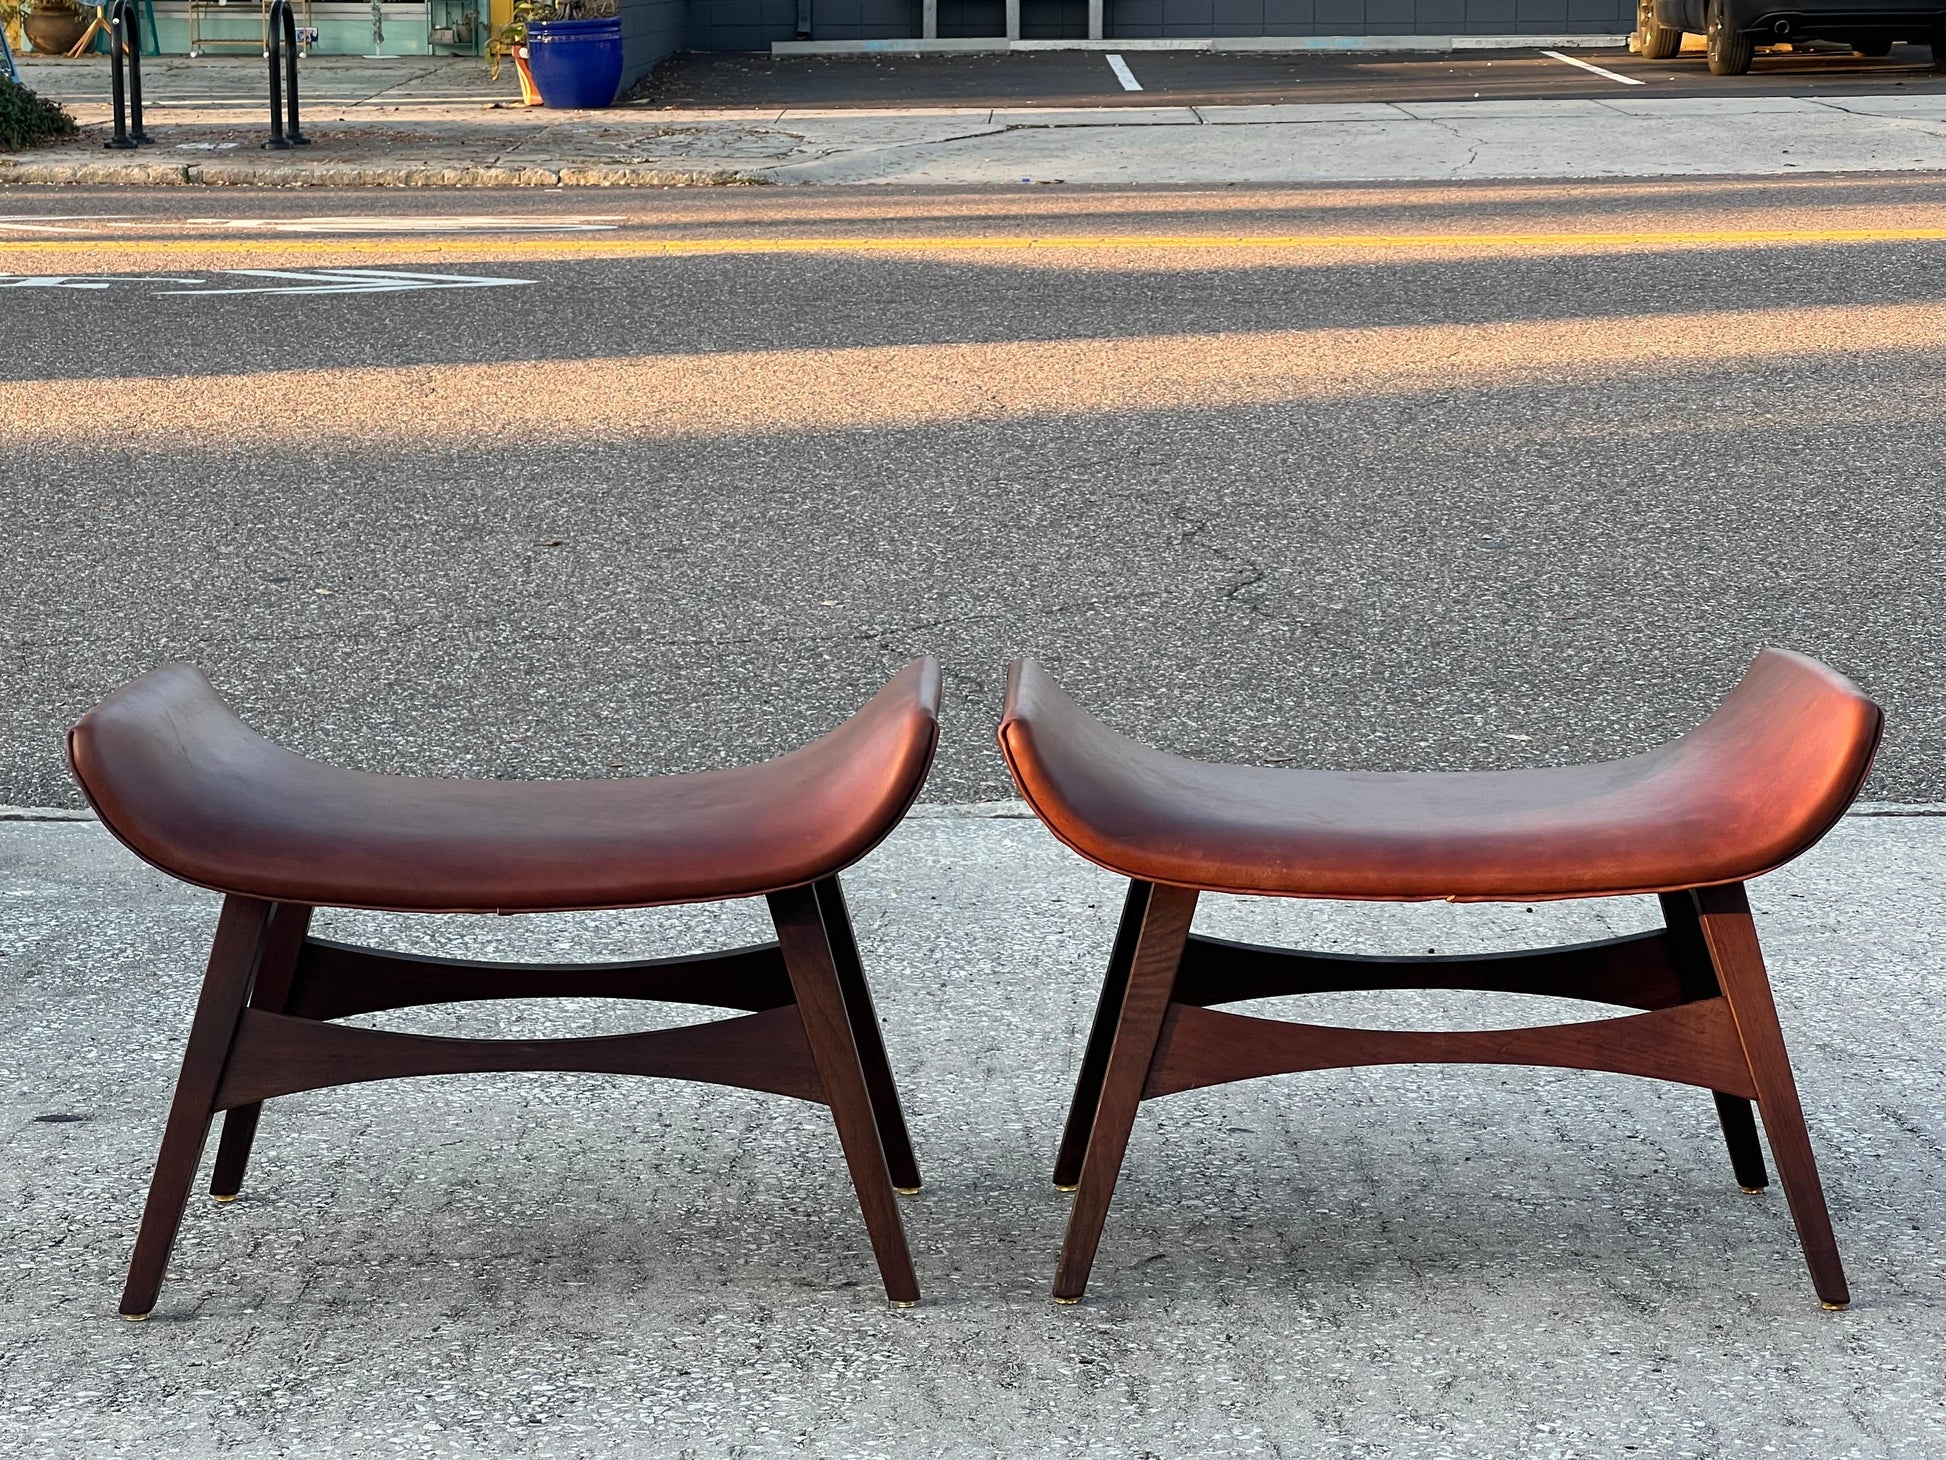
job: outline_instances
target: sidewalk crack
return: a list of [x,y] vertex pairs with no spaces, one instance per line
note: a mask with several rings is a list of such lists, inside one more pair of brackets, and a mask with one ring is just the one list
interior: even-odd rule
[[387,86],[383,87],[352,103],[355,106],[367,105],[411,82],[422,79],[431,73],[431,68],[422,66],[415,69],[408,75],[400,77]]
[[980,130],[941,138],[936,137],[847,148],[843,143],[812,143],[802,134],[790,134],[798,145],[789,156],[777,161],[755,165],[747,169],[753,173],[779,172],[836,158],[850,158],[882,155],[898,151],[1003,135],[1010,128],[1000,125],[989,125]]
[[1482,144],[1476,139],[1469,138],[1448,120],[1434,117],[1419,118],[1445,131],[1469,149],[1465,158],[1451,170],[1449,175],[1457,177],[1469,170],[1476,164]]
[[1935,137],[1946,135],[1937,129],[1942,123],[1946,123],[1946,117],[1936,116],[1904,116],[1879,112],[1858,110],[1840,103],[1837,99],[1811,98],[1814,103],[1822,107],[1855,117],[1902,126],[1926,136]]

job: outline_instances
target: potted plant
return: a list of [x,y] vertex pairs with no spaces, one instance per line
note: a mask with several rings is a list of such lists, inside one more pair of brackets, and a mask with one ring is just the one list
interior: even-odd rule
[[71,51],[88,29],[91,16],[77,0],[21,0],[21,26],[23,34],[37,54],[65,55]]
[[515,11],[523,23],[523,42],[531,75],[545,105],[551,108],[580,109],[604,108],[612,104],[621,87],[623,52],[617,0],[533,0]]
[[511,58],[515,65],[523,102],[527,106],[543,105],[529,68],[525,43],[527,25],[530,19],[553,12],[552,0],[514,0],[511,22],[489,37],[486,47],[491,80],[498,82],[503,58]]

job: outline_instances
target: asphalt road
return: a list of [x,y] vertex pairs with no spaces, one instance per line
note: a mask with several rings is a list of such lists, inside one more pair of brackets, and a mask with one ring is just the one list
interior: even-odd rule
[[[376,769],[509,777],[637,774],[731,763],[781,751],[831,726],[911,654],[937,653],[947,668],[946,736],[928,799],[966,801],[1009,794],[991,736],[1008,656],[1031,652],[1126,732],[1197,756],[1318,766],[1463,767],[1554,763],[1630,752],[1693,724],[1765,643],[1810,651],[1860,679],[1890,712],[1874,798],[1946,800],[1946,670],[1940,659],[1943,243],[1885,232],[1946,227],[1938,178],[1133,193],[1055,189],[930,194],[737,191],[584,196],[0,195],[0,270],[125,280],[102,289],[2,288],[0,632],[0,803],[76,804],[61,762],[62,727],[119,681],[171,659],[199,662],[252,723],[303,752]],[[304,283],[211,271],[341,267],[531,280],[521,285],[386,293],[163,293]],[[486,211],[535,224],[601,212],[616,228],[417,237],[427,217]],[[1355,234],[1363,243],[1257,245],[1182,240],[1211,235]],[[335,215],[354,221],[304,233],[257,225]],[[987,248],[873,246],[980,236]]]
[[1456,52],[1252,53],[1129,51],[1122,58],[1142,90],[1125,90],[1101,52],[825,57],[715,52],[683,52],[661,65],[631,93],[631,104],[651,108],[816,108],[1219,105],[1400,102],[1611,97],[1624,92],[1632,98],[1937,94],[1946,84],[1925,46],[1899,44],[1887,58],[1860,58],[1836,47],[1802,51],[1764,50],[1744,77],[1712,77],[1700,50],[1653,62],[1618,49],[1580,49],[1566,53],[1611,73],[1606,77],[1536,49]]

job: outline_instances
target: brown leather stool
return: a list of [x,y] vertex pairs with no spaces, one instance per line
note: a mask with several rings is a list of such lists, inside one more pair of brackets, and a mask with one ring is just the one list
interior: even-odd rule
[[[1031,660],[1013,665],[999,740],[1022,794],[1053,833],[1083,857],[1132,880],[1056,1164],[1055,1185],[1077,1192],[1053,1293],[1063,1303],[1083,1295],[1139,1101],[1258,1076],[1359,1065],[1419,1062],[1552,1065],[1648,1076],[1712,1089],[1738,1183],[1754,1193],[1768,1182],[1749,1102],[1756,1100],[1819,1297],[1831,1309],[1849,1298],[1743,884],[1809,849],[1847,809],[1865,780],[1879,737],[1882,713],[1847,680],[1804,656],[1766,649],[1720,709],[1691,734],[1642,755],[1590,767],[1463,773],[1338,773],[1196,763],[1133,743],[1085,713]],[[1667,927],[1629,937],[1500,956],[1391,959],[1293,952],[1204,938],[1190,931],[1199,892],[1361,900],[1531,901],[1658,893]],[[1215,1011],[1215,1005],[1301,993],[1411,988],[1525,992],[1621,1005],[1646,1012],[1584,1023],[1491,1032],[1391,1032],[1316,1026]]]
[[[940,677],[930,658],[909,664],[856,716],[816,743],[760,766],[647,779],[571,782],[444,781],[368,774],[300,759],[239,723],[196,669],[178,665],[143,676],[88,713],[68,736],[71,767],[105,826],[140,857],[181,880],[226,894],[120,1309],[134,1319],[153,1309],[213,1115],[227,1111],[210,1191],[221,1202],[239,1192],[263,1100],[294,1092],[398,1076],[540,1070],[660,1075],[770,1092],[830,1106],[889,1299],[904,1306],[920,1297],[893,1191],[915,1192],[921,1182],[836,875],[868,853],[899,821],[919,793],[935,748]],[[568,912],[712,901],[766,895],[778,940],[726,953],[596,965],[516,965],[421,957],[327,942],[308,933],[314,906],[429,913]],[[461,1000],[567,996],[693,1003],[749,1012],[698,1025],[610,1037],[531,1040],[433,1038],[330,1023],[350,1015]]]

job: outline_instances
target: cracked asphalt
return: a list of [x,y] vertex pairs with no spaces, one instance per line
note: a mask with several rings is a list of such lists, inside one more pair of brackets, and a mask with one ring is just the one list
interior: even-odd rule
[[[1187,190],[988,189],[495,196],[495,216],[532,223],[597,212],[618,226],[596,233],[474,232],[433,245],[402,230],[488,203],[317,191],[197,200],[132,192],[6,195],[0,216],[78,215],[73,251],[5,269],[135,276],[225,265],[411,267],[534,281],[517,287],[360,295],[167,297],[134,281],[98,290],[0,289],[0,333],[9,343],[0,588],[0,803],[74,806],[59,734],[90,702],[159,662],[196,661],[252,723],[303,752],[374,769],[504,777],[644,774],[778,754],[832,726],[911,654],[937,653],[947,670],[946,734],[927,799],[960,802],[1010,794],[992,739],[1007,658],[1031,652],[1120,729],[1194,756],[1301,765],[1419,768],[1541,764],[1629,753],[1694,724],[1766,643],[1809,651],[1858,678],[1889,710],[1872,798],[1946,800],[1946,704],[1940,659],[1941,243],[1920,238],[1807,241],[1792,230],[1921,228],[1942,222],[1938,177],[1881,178]],[[1112,243],[1127,235],[1581,233],[1686,229],[1691,242],[1207,249]],[[302,256],[167,253],[268,235],[222,223],[355,215],[367,231],[305,234]],[[917,240],[1100,235],[1098,248],[926,249]],[[625,251],[651,239],[765,244],[668,257]],[[912,251],[785,247],[815,237],[915,241]],[[1771,230],[1771,242],[1707,241],[1724,230]]]

